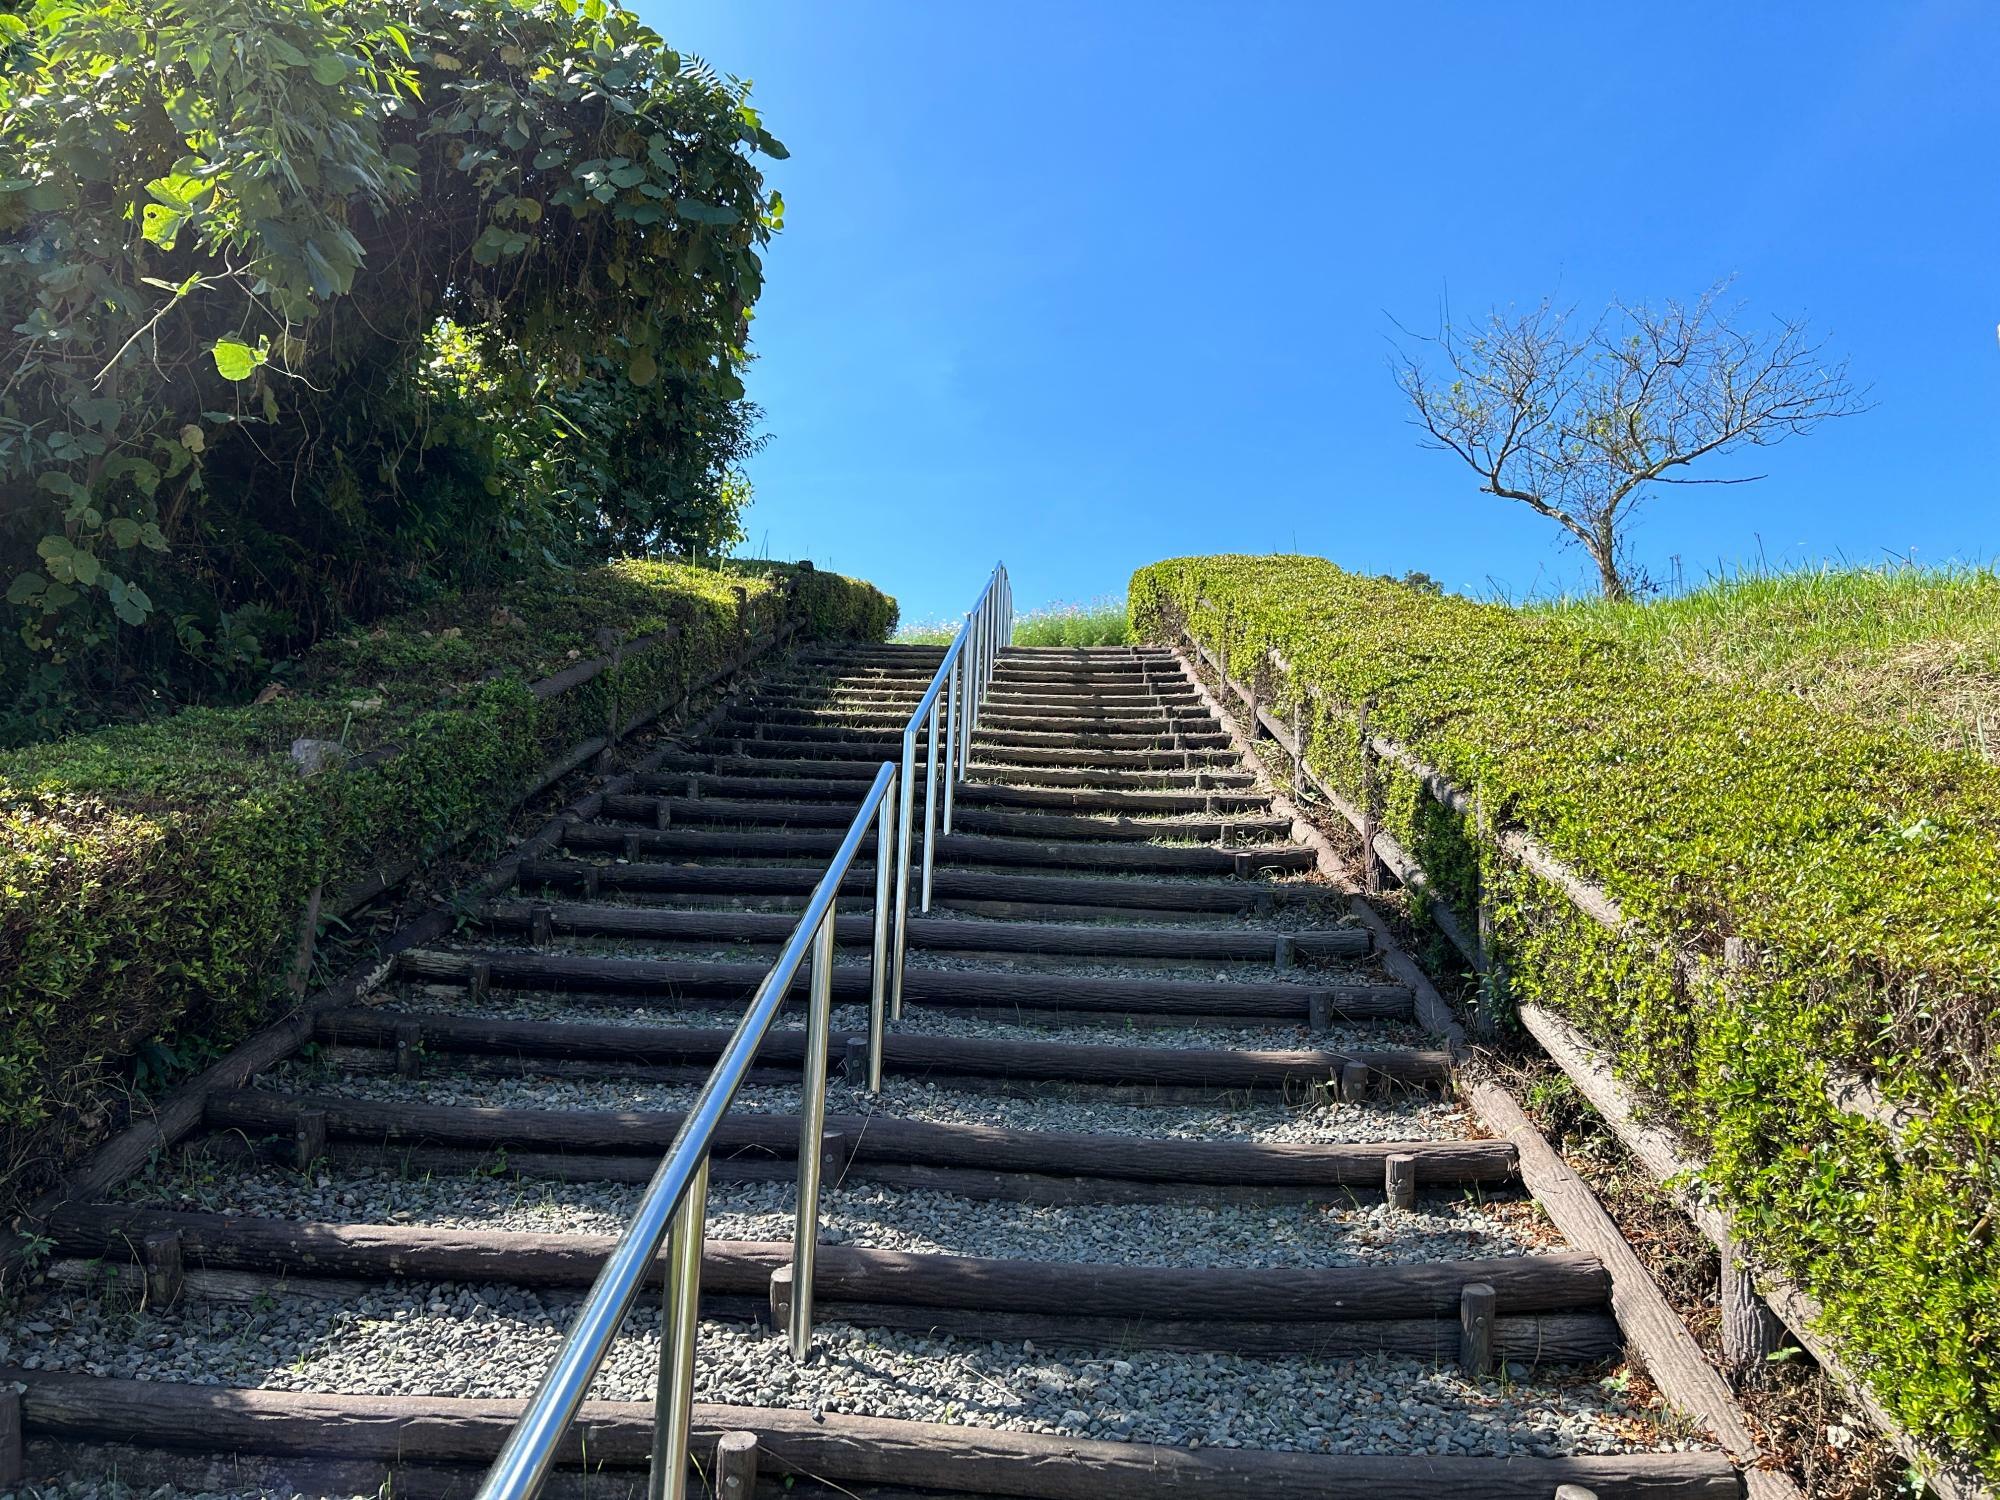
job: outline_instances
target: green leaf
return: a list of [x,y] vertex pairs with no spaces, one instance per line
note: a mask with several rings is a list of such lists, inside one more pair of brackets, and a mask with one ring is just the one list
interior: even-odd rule
[[620,189],[635,187],[648,179],[649,174],[646,168],[635,164],[618,168],[609,174],[611,182]]
[[27,572],[16,576],[10,584],[5,596],[7,604],[22,605],[41,598],[48,586],[48,581],[41,573]]
[[657,362],[650,351],[641,348],[633,357],[628,367],[628,377],[635,386],[645,387],[652,385],[658,374]]
[[696,199],[684,198],[677,201],[675,207],[677,215],[684,220],[710,225],[729,225],[737,222],[739,216],[733,208],[707,203]]
[[71,399],[71,408],[81,420],[104,431],[108,432],[116,426],[123,413],[123,404],[115,398],[78,396]]
[[349,65],[341,58],[331,53],[322,53],[312,59],[310,67],[311,76],[319,84],[330,87],[343,82],[349,75]]
[[257,352],[248,345],[236,339],[219,339],[213,347],[212,353],[219,375],[233,382],[240,382],[250,378],[260,361]]
[[86,498],[88,492],[68,473],[50,470],[37,475],[37,487],[71,501]]

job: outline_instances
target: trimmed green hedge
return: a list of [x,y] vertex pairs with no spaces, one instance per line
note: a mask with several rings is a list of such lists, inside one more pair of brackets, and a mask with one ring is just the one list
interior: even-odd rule
[[[881,639],[894,624],[895,604],[870,586],[823,572],[758,564],[733,573],[630,560],[533,588],[460,596],[324,642],[280,673],[281,692],[256,706],[192,709],[154,723],[82,735],[0,755],[0,1199],[18,1197],[48,1180],[104,1123],[119,1063],[166,1046],[193,1060],[234,1041],[267,1015],[295,952],[308,893],[322,883],[329,897],[384,866],[433,854],[452,836],[495,822],[543,766],[602,730],[613,702],[624,718],[678,694],[713,671],[744,636],[789,614],[807,637]],[[679,636],[564,694],[537,702],[527,685],[574,662],[604,655],[602,630],[632,639],[673,625]],[[289,752],[298,737],[342,741],[351,751],[401,747],[367,769],[303,777]]]
[[[1291,664],[1295,680],[1350,708],[1372,699],[1372,726],[1480,795],[1495,825],[1521,827],[1612,893],[1629,919],[1626,934],[1607,933],[1531,872],[1485,859],[1499,942],[1516,993],[1564,1015],[1594,1039],[1711,1164],[1706,1180],[1763,1258],[1786,1269],[1825,1305],[1828,1332],[1906,1424],[2000,1478],[2000,1224],[1994,1209],[2000,1123],[1995,1044],[2000,1014],[2000,773],[1974,759],[1918,748],[1901,735],[1772,694],[1729,691],[1639,659],[1594,625],[1426,594],[1304,557],[1221,557],[1163,561],[1133,576],[1129,610],[1142,636],[1167,641],[1184,621],[1245,675],[1268,647]],[[1458,911],[1472,911],[1482,863],[1460,819],[1436,806],[1408,775],[1387,767],[1387,828],[1414,853]],[[1899,1137],[1831,1107],[1825,1091],[1832,1070],[1870,1075],[1888,1096],[1929,1113]],[[1338,713],[1312,726],[1311,763],[1331,784],[1358,794],[1361,768],[1353,718]],[[1687,994],[1676,976],[1675,951],[1717,956],[1730,935],[1746,940],[1754,966],[1734,982]]]

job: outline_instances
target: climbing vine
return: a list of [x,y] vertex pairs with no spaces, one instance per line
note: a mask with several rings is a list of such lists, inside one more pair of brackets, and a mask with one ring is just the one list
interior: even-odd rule
[[400,604],[431,582],[484,583],[628,551],[714,546],[732,539],[755,422],[741,383],[764,246],[782,219],[756,158],[784,156],[745,93],[605,0],[360,0],[212,0],[35,0],[0,16],[0,478],[0,581],[9,618],[0,664],[21,687],[12,712],[47,723],[72,706],[248,674],[272,649],[318,635],[331,619]]

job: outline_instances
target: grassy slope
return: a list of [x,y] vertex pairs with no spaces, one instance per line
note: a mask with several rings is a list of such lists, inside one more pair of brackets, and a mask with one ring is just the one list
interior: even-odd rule
[[2000,762],[2000,575],[1990,569],[1935,570],[1894,567],[1743,576],[1718,582],[1678,598],[1638,604],[1568,601],[1535,607],[1611,628],[1642,653],[1718,682],[1740,682],[1801,697],[1813,705],[1900,727],[1927,743]]

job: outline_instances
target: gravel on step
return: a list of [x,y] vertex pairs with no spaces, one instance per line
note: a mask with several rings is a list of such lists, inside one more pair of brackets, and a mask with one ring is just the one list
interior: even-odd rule
[[[1412,1211],[1397,1213],[1361,1194],[1335,1202],[1257,1208],[1204,1203],[1197,1187],[1176,1204],[1054,1205],[985,1201],[858,1182],[825,1188],[822,1197],[821,1243],[939,1254],[1082,1263],[1203,1267],[1333,1266],[1508,1257],[1560,1247],[1560,1240],[1531,1202],[1518,1198],[1482,1201],[1474,1193],[1426,1192]],[[121,1198],[167,1209],[319,1222],[594,1235],[622,1234],[642,1195],[636,1184],[534,1181],[487,1174],[405,1176],[395,1171],[324,1166],[312,1177],[271,1166],[237,1171],[192,1154],[127,1185]],[[710,1188],[707,1233],[711,1240],[777,1241],[791,1238],[796,1187],[790,1182],[717,1182]]]
[[[1394,1452],[1550,1456],[1692,1447],[1623,1395],[1617,1378],[1599,1382],[1572,1371],[1518,1369],[1478,1382],[1413,1359],[1278,1360],[1120,1348],[1081,1352],[820,1324],[816,1362],[796,1367],[779,1337],[753,1325],[706,1321],[701,1325],[695,1399],[1155,1443],[1329,1452]],[[247,1306],[189,1301],[162,1315],[66,1294],[34,1296],[20,1319],[0,1329],[0,1360],[28,1368],[266,1389],[454,1397],[523,1398],[532,1392],[575,1312],[576,1300],[505,1287],[421,1283],[374,1287],[357,1300],[334,1305],[286,1293]],[[652,1399],[658,1359],[658,1309],[647,1297],[608,1356],[592,1395],[629,1401]]]
[[[890,1079],[877,1097],[838,1078],[829,1085],[828,1109],[840,1113],[876,1113],[918,1121],[987,1125],[1021,1130],[1072,1131],[1170,1138],[1316,1143],[1465,1138],[1468,1117],[1457,1106],[1418,1096],[1355,1105],[1326,1101],[1291,1107],[1277,1100],[1244,1103],[1235,1099],[1143,1105],[1092,1099],[1087,1089],[1055,1085],[1029,1096],[953,1092],[919,1080]],[[263,1075],[267,1085],[289,1093],[330,1093],[391,1103],[595,1111],[687,1109],[697,1092],[695,1086],[612,1079],[508,1078],[440,1073],[409,1079],[391,1075],[335,1074],[313,1062],[285,1063]],[[800,1105],[797,1086],[750,1085],[738,1092],[733,1108],[756,1113],[795,1113]]]

